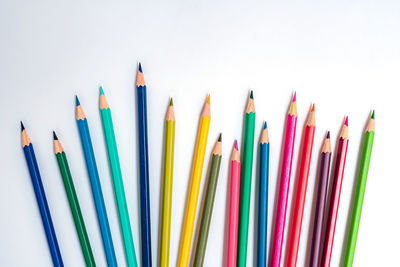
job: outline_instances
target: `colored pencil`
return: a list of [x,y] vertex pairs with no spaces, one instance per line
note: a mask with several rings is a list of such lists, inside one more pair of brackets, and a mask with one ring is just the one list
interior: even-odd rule
[[151,238],[150,202],[149,183],[149,171],[148,148],[148,138],[147,115],[147,91],[142,69],[140,62],[139,64],[137,74],[136,86],[137,100],[137,112],[138,134],[139,160],[139,170],[140,175],[139,179],[140,185],[140,200],[141,238],[142,266],[147,267],[152,267]]
[[112,118],[110,108],[103,91],[102,87],[100,87],[99,105],[105,139],[113,183],[115,195],[118,211],[120,224],[125,251],[127,266],[132,267],[137,267],[137,263],[131,228],[123,181],[121,168],[120,165],[117,147]]
[[345,166],[348,144],[349,140],[348,129],[348,116],[345,120],[340,134],[336,157],[336,162],[335,166],[331,192],[330,202],[326,219],[327,225],[325,235],[324,244],[322,250],[321,262],[320,266],[325,267],[329,267],[330,263],[334,239],[335,229],[340,199],[341,188]]
[[221,162],[222,154],[222,134],[220,134],[212,153],[211,166],[208,178],[203,209],[201,215],[199,232],[195,254],[194,262],[193,267],[202,267],[204,262],[204,258],[206,250],[208,236],[212,214],[216,190]]
[[354,255],[356,247],[357,238],[361,216],[362,209],[365,190],[366,186],[369,167],[370,162],[373,143],[375,132],[375,114],[374,110],[370,118],[369,118],[365,132],[363,143],[361,158],[359,165],[357,185],[354,200],[353,208],[351,217],[350,226],[346,248],[346,249],[343,267],[351,267],[353,264]]
[[54,266],[59,267],[64,266],[60,251],[49,208],[47,200],[41,178],[34,150],[33,145],[26,131],[22,122],[21,123],[21,132],[22,146],[29,171],[36,198],[47,240],[52,260]]
[[237,264],[240,266],[246,266],[247,258],[247,248],[248,234],[249,216],[250,206],[252,171],[253,159],[254,141],[255,119],[256,114],[255,112],[253,91],[251,91],[248,100],[248,102],[245,113],[244,139],[242,164],[241,173],[241,182],[239,206],[239,220],[238,235],[237,258]]
[[257,266],[261,267],[265,267],[267,264],[267,233],[268,211],[268,195],[269,173],[269,156],[270,148],[268,132],[267,124],[268,123],[264,122],[264,126],[262,131],[259,148],[259,185],[258,218],[258,229],[257,262]]
[[210,108],[210,94],[208,96],[201,115],[196,142],[195,154],[194,155],[192,172],[187,205],[184,220],[181,239],[178,260],[178,267],[186,267],[188,266],[195,219],[200,185],[206,148],[211,117]]
[[228,230],[227,245],[227,257],[226,261],[227,267],[236,267],[237,247],[238,222],[239,208],[240,181],[240,169],[241,165],[239,156],[237,140],[234,141],[234,147],[231,158],[230,175],[230,189],[229,212]]
[[291,267],[295,267],[297,263],[297,258],[298,252],[301,233],[303,215],[306,196],[308,179],[311,161],[314,137],[315,129],[315,105],[313,104],[308,116],[304,132],[304,137],[302,145],[302,149],[300,157],[300,167],[299,171],[298,176],[297,186],[294,193],[295,195],[293,213],[290,233],[289,236],[289,247],[288,249],[286,266]]
[[66,155],[62,146],[55,132],[53,131],[54,146],[54,150],[63,182],[66,193],[76,229],[80,243],[85,262],[87,267],[95,267],[96,265],[93,255],[90,243],[81,211],[78,199],[76,193],[75,188]]
[[173,101],[171,97],[170,103],[167,110],[165,126],[166,127],[165,134],[165,139],[164,172],[164,184],[163,193],[162,226],[161,232],[160,259],[160,267],[168,267],[169,265],[170,238],[171,220],[172,195],[173,183],[174,152],[175,136],[175,116],[174,112]]
[[328,185],[330,164],[331,160],[331,149],[330,132],[328,131],[323,143],[319,161],[320,161],[320,164],[317,181],[318,185],[314,218],[311,249],[310,254],[309,267],[318,267],[319,261],[319,255],[323,240],[322,241],[323,229],[323,222]]
[[102,237],[103,245],[105,252],[107,262],[109,266],[117,266],[117,262],[116,258],[109,224],[105,205],[100,181],[97,167],[93,148],[90,135],[88,123],[85,115],[79,101],[78,97],[76,95],[76,119],[77,123],[82,147],[84,154],[87,169],[92,191],[94,201],[101,233]]
[[279,187],[277,205],[272,244],[270,262],[270,267],[279,267],[281,262],[281,255],[284,236],[287,205],[291,173],[293,154],[297,120],[297,109],[296,94],[295,92],[290,106],[287,118],[285,135],[284,140],[284,146],[280,176],[280,183]]

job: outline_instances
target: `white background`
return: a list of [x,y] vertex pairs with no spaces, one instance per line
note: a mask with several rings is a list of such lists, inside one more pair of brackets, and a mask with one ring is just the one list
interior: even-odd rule
[[[211,93],[212,117],[200,195],[201,199],[211,150],[219,132],[223,132],[223,158],[204,266],[222,266],[224,259],[229,159],[234,139],[242,143],[243,114],[249,89],[254,89],[256,111],[256,141],[260,132],[263,119],[268,121],[271,144],[269,222],[270,227],[275,196],[283,128],[292,91],[297,90],[299,114],[288,211],[290,208],[302,130],[310,104],[315,102],[317,124],[298,261],[299,267],[307,263],[311,213],[313,205],[317,159],[325,131],[330,129],[335,144],[344,116],[349,115],[350,140],[332,257],[332,267],[340,264],[362,133],[371,109],[376,109],[376,133],[355,258],[353,266],[399,266],[400,217],[398,212],[400,179],[397,170],[399,145],[397,141],[399,129],[397,115],[400,63],[400,3],[396,1],[342,1],[338,3],[314,1],[297,1],[293,3],[217,3],[213,1],[175,1],[147,3],[143,1],[38,1],[1,1],[0,6],[0,109],[1,129],[0,148],[0,266],[51,266],[51,260],[37,205],[20,143],[20,119],[24,122],[34,146],[65,266],[83,266],[84,262],[53,149],[51,130],[56,130],[67,154],[97,265],[105,266],[105,259],[93,201],[74,115],[74,95],[78,94],[88,119],[117,257],[120,265],[126,266],[98,106],[98,86],[102,84],[112,110],[137,256],[140,256],[136,119],[136,110],[134,86],[138,61],[142,62],[148,89],[148,101],[152,237],[152,251],[154,267],[158,259],[160,184],[161,186],[164,118],[169,98],[174,97],[176,117],[176,137],[170,263],[175,266],[199,114],[207,93]],[[253,173],[248,253],[248,266],[252,266],[255,253],[255,200],[256,177]]]

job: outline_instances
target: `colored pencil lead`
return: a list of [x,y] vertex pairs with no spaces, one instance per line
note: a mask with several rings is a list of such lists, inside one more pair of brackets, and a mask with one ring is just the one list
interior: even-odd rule
[[25,128],[23,124],[21,120],[20,122],[21,128],[21,133]]
[[348,126],[348,116],[346,116],[344,124],[347,126]]
[[141,63],[139,61],[138,68],[141,73],[143,73],[141,65]]
[[268,122],[264,121],[264,129],[265,129],[269,128],[267,127],[267,123]]
[[235,139],[234,143],[234,147],[237,151],[238,149],[238,144],[236,139]]
[[80,106],[80,102],[77,95],[75,95],[76,99],[76,106]]
[[218,140],[218,142],[222,142],[222,133],[220,133]]
[[375,119],[375,110],[373,110],[371,117],[371,119]]
[[58,140],[58,138],[54,130],[53,133],[53,138],[54,140]]
[[170,104],[168,105],[173,106],[173,98],[171,96],[170,103]]
[[104,92],[102,86],[100,86],[100,94],[103,95],[104,95]]
[[208,94],[206,101],[207,104],[210,104],[210,94]]
[[292,102],[296,102],[296,90],[294,93]]
[[254,99],[253,90],[251,90],[250,93],[250,98],[253,99]]

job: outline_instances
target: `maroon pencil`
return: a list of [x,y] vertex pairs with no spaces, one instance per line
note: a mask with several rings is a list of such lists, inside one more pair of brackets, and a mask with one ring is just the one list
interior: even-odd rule
[[322,240],[323,226],[323,222],[328,183],[331,158],[331,151],[330,132],[328,131],[323,143],[320,156],[320,167],[318,175],[318,188],[317,195],[315,212],[314,217],[314,223],[312,239],[312,243],[309,263],[309,267],[318,267],[319,259],[319,254]]

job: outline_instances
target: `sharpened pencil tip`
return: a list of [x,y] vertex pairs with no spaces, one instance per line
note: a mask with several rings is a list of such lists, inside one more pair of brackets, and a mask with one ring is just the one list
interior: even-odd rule
[[54,140],[58,140],[58,138],[54,130],[53,133],[53,138]]
[[210,95],[209,93],[206,100],[207,104],[210,104]]
[[348,126],[348,116],[346,116],[344,124],[347,126]]
[[104,92],[102,86],[100,86],[100,95],[104,95]]
[[296,90],[294,93],[292,102],[296,102]]
[[21,128],[21,133],[25,128],[23,124],[21,120],[20,122]]
[[143,73],[141,63],[139,62],[138,66],[139,72]]
[[267,122],[265,120],[264,125],[264,129],[267,129]]
[[173,98],[171,97],[169,105],[172,106],[173,106]]
[[315,103],[313,103],[311,110],[311,112],[315,112]]
[[238,143],[236,139],[235,139],[234,143],[234,147],[237,151],[238,149]]
[[330,131],[328,131],[326,137],[328,139],[330,139]]
[[371,117],[371,119],[374,119],[375,121],[375,110],[373,110]]
[[219,134],[218,142],[222,142],[222,133]]
[[80,104],[80,102],[77,95],[75,95],[76,99],[76,106],[79,106]]
[[251,89],[250,94],[250,98],[253,99],[254,99],[253,89],[252,91]]

